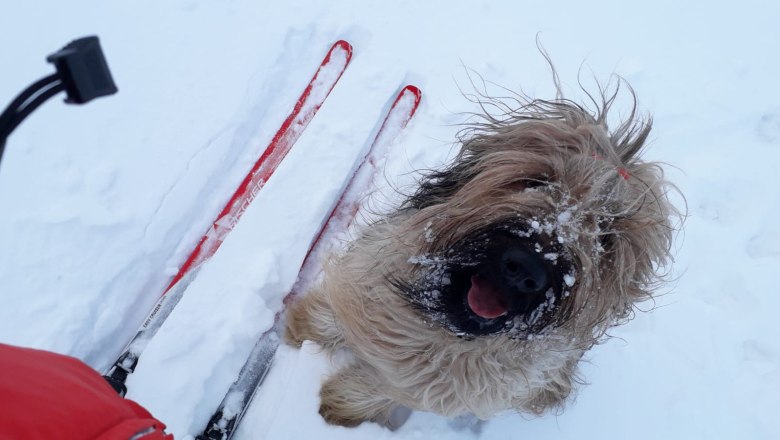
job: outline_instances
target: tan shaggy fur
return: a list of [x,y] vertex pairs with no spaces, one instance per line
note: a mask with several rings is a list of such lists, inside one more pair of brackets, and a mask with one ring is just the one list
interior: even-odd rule
[[[286,318],[286,343],[298,346],[305,340],[314,341],[331,351],[347,347],[355,360],[322,384],[320,412],[327,422],[350,427],[369,420],[386,423],[393,408],[399,405],[449,416],[472,413],[482,420],[508,408],[535,415],[562,406],[577,382],[577,365],[584,352],[604,338],[606,330],[630,318],[635,303],[649,298],[661,282],[669,262],[676,212],[666,196],[671,188],[658,164],[641,161],[638,155],[652,124],[634,114],[612,131],[607,127],[606,116],[618,90],[602,98],[594,112],[563,98],[548,101],[521,99],[513,110],[497,100],[485,101],[508,109],[500,115],[483,114],[481,121],[462,132],[460,153],[451,166],[424,176],[418,189],[398,210],[359,231],[358,238],[326,262],[322,283],[292,303]],[[538,241],[537,250],[553,245],[572,268],[564,274],[563,291],[529,317],[517,318],[504,330],[488,334],[467,335],[454,329],[440,313],[425,311],[426,298],[399,293],[399,285],[413,285],[438,270],[434,262],[474,233],[504,224],[513,224],[518,234]]]

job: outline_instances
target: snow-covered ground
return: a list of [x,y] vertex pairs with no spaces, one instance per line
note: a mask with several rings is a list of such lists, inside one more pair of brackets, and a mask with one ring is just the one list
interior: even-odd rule
[[[416,83],[425,93],[420,111],[392,150],[380,186],[411,184],[415,169],[437,166],[452,156],[454,135],[466,112],[477,110],[459,92],[470,87],[464,65],[493,82],[543,98],[552,97],[550,74],[536,47],[537,34],[553,58],[567,90],[577,97],[577,71],[586,82],[618,72],[635,87],[642,108],[655,116],[655,129],[646,157],[670,163],[669,175],[686,197],[690,216],[677,242],[676,280],[652,310],[613,332],[615,338],[591,351],[581,369],[589,382],[564,413],[533,419],[511,414],[483,423],[416,412],[396,433],[369,423],[353,430],[327,426],[316,414],[320,379],[334,368],[313,344],[298,350],[282,347],[264,387],[248,413],[236,438],[473,439],[780,439],[780,356],[777,277],[780,270],[780,197],[777,180],[780,169],[780,54],[779,4],[764,1],[722,2],[581,2],[451,1],[211,2],[195,0],[117,2],[6,2],[0,9],[0,103],[7,103],[26,85],[52,71],[43,58],[77,36],[99,34],[120,92],[80,108],[51,101],[29,118],[9,140],[0,173],[0,341],[72,354],[101,370],[111,362],[138,327],[167,282],[279,126],[331,43],[346,38],[355,48],[352,64],[307,130],[154,339],[129,383],[130,395],[167,423],[178,439],[197,434],[235,376],[256,337],[269,327],[324,215],[395,92],[405,83]],[[376,203],[392,203],[391,195]]]

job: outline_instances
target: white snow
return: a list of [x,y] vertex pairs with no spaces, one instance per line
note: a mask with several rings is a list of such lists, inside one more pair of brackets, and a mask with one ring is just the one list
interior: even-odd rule
[[[67,2],[6,2],[0,14],[0,106],[10,101],[22,88],[51,71],[44,57],[76,37],[99,34],[120,93],[77,108],[56,100],[41,107],[10,137],[0,170],[0,341],[71,354],[99,369],[106,368],[133,335],[172,276],[279,127],[331,44],[342,38],[354,44],[353,61],[323,107],[149,345],[129,384],[131,397],[146,406],[182,440],[199,432],[238,372],[255,339],[270,326],[322,220],[401,86],[412,82],[424,91],[421,108],[387,159],[372,208],[392,207],[396,188],[408,188],[415,178],[412,170],[436,167],[452,157],[457,126],[478,109],[460,94],[471,87],[464,66],[498,84],[545,99],[554,96],[550,74],[536,47],[537,34],[552,57],[570,96],[578,99],[577,72],[592,87],[591,73],[604,81],[613,72],[624,76],[636,90],[642,108],[654,114],[655,128],[645,157],[670,163],[667,173],[686,197],[690,216],[677,241],[675,279],[650,312],[611,332],[615,338],[589,352],[581,370],[588,383],[564,412],[534,419],[508,413],[485,423],[416,413],[395,433],[370,423],[351,430],[327,426],[316,413],[320,380],[337,368],[311,343],[299,351],[282,345],[261,394],[256,397],[235,438],[476,439],[779,439],[780,356],[777,273],[780,268],[780,199],[776,178],[780,171],[780,106],[776,101],[780,62],[779,4],[755,0],[701,4],[674,1],[632,2],[399,1],[279,2],[176,0],[121,3],[75,0]],[[627,98],[615,104],[626,115]]]

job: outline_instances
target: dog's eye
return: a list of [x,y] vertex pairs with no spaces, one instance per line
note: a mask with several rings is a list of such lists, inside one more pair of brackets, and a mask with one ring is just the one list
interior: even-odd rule
[[528,189],[537,188],[545,186],[546,182],[542,179],[538,179],[532,178],[534,179],[527,179],[519,180],[509,185],[510,189],[521,192]]
[[615,234],[615,222],[620,220],[618,217],[609,216],[611,217],[605,217],[599,218],[597,222],[599,231],[598,238],[601,249],[603,251],[609,252],[614,246],[617,238]]
[[608,249],[610,242],[610,241],[607,235],[602,235],[599,239],[599,243],[602,249],[603,250],[604,250]]

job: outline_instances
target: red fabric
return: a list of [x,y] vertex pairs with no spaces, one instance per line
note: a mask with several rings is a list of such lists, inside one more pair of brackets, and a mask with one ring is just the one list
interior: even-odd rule
[[77,440],[173,440],[173,436],[164,432],[165,425],[153,418],[149,412],[133,401],[121,398],[101,376],[82,362],[74,358],[48,352],[0,344],[0,440],[72,439]]

